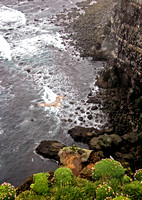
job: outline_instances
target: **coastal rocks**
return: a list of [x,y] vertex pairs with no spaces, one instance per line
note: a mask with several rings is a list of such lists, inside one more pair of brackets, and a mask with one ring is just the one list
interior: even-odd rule
[[87,143],[85,142],[89,142],[89,141],[93,136],[98,135],[98,130],[92,127],[93,128],[88,128],[77,126],[73,128],[69,130],[68,129],[68,134],[72,135],[71,136],[75,141],[79,142],[81,141]]
[[99,161],[99,159],[100,159],[98,155],[94,153],[91,153],[94,151],[90,150],[84,149],[77,147],[74,145],[71,147],[65,147],[59,151],[58,155],[60,159],[60,166],[64,166],[70,168],[75,176],[77,176],[81,175],[87,177],[89,177],[92,172],[93,168],[95,162]]
[[[111,150],[113,146],[114,145],[115,145],[115,149],[122,141],[122,138],[118,135],[117,134],[113,134],[109,135],[105,134],[106,135],[102,135],[98,137],[94,137],[90,140],[89,145],[90,149],[103,150],[104,150],[104,151],[109,149]],[[104,153],[107,155],[105,151]]]
[[44,157],[44,158],[48,158],[58,160],[58,153],[60,150],[61,149],[64,147],[65,147],[65,145],[58,141],[41,141],[41,142],[37,147],[35,151],[36,151],[36,153]]
[[111,24],[110,21],[112,13],[112,12],[115,2],[114,0],[100,0],[96,2],[98,3],[92,5],[87,8],[85,8],[85,13],[84,15],[80,15],[70,26],[74,31],[75,32],[72,37],[76,41],[76,45],[79,50],[81,51],[81,55],[85,57],[86,56],[90,56],[94,58],[94,60],[106,60],[110,54],[110,53],[114,47],[112,40],[109,38],[110,34],[110,28]]
[[31,175],[31,176],[27,178],[27,179],[22,185],[18,186],[18,188],[16,190],[16,195],[18,195],[24,191],[29,190],[31,185],[33,182],[33,175]]
[[97,81],[97,85],[100,87],[105,89],[110,88],[114,88],[119,86],[121,82],[119,75],[120,74],[118,69],[114,67],[106,67],[101,73]]

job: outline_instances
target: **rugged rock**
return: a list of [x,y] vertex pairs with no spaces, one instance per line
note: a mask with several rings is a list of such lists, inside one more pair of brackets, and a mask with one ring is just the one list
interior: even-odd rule
[[91,150],[84,149],[77,147],[74,145],[71,147],[65,147],[59,151],[58,155],[60,159],[60,166],[65,166],[71,169],[74,175],[77,176],[86,177],[90,177],[91,174],[93,169],[94,163],[100,160],[99,154],[96,153]]
[[[142,71],[142,36],[141,32],[142,28],[142,0],[118,0],[120,1],[112,0],[98,0],[97,3],[91,6],[87,6],[85,1],[85,14],[80,16],[72,23],[71,23],[69,31],[73,29],[72,38],[76,41],[75,45],[81,52],[83,56],[92,56],[94,60],[98,60],[107,59],[107,64],[103,71],[100,74],[97,83],[102,89],[99,97],[93,96],[92,91],[88,94],[86,103],[90,103],[99,104],[103,104],[103,109],[109,117],[108,126],[111,130],[107,133],[105,130],[95,131],[92,133],[89,129],[83,128],[74,128],[69,130],[69,134],[77,141],[81,141],[89,143],[90,148],[96,151],[103,151],[104,156],[113,155],[115,159],[118,159],[122,161],[129,161],[134,170],[142,167],[142,147],[140,147],[142,140]],[[80,2],[80,6],[84,7],[82,2]],[[87,115],[92,114],[88,111]]]
[[24,191],[29,190],[31,185],[33,182],[33,175],[29,176],[31,177],[27,177],[29,178],[21,185],[17,187],[16,191],[16,195],[18,195]]
[[65,145],[58,141],[41,141],[41,143],[37,146],[36,150],[35,150],[37,154],[41,155],[45,158],[49,158],[53,159],[58,160],[58,153],[60,150],[61,149],[64,147],[65,147]]
[[[110,53],[114,47],[110,37],[110,28],[111,24],[110,22],[113,9],[114,6],[116,1],[112,0],[100,0],[96,2],[98,3],[90,6],[86,6],[84,15],[80,15],[70,26],[74,31],[73,38],[76,42],[76,46],[80,49],[82,56],[90,56],[94,58],[96,60],[103,60],[107,59],[110,54]],[[82,4],[82,9],[83,7],[82,3],[80,3],[80,7]]]
[[68,134],[70,134],[73,139],[78,142],[82,142],[81,141],[86,143],[87,142],[93,137],[93,136],[98,135],[98,130],[94,128],[88,128],[77,126],[73,128],[69,130],[68,129]]

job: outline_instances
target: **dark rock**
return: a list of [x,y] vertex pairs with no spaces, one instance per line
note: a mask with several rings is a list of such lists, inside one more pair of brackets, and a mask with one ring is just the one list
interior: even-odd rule
[[98,130],[92,127],[93,128],[88,128],[77,126],[73,128],[68,131],[68,135],[69,133],[73,139],[78,142],[82,142],[81,141],[86,143],[89,142],[90,139],[96,134],[98,134]]
[[90,103],[97,104],[101,103],[100,99],[98,99],[95,97],[89,97],[89,100],[88,98],[87,103]]
[[91,114],[87,116],[89,120],[92,120],[93,118],[93,116]]
[[84,110],[80,110],[81,113],[85,113],[85,111]]
[[89,145],[89,147],[90,149],[101,150],[101,146],[99,145],[99,141],[98,137],[94,137],[90,140]]
[[92,105],[91,110],[97,110],[99,108],[97,106],[93,106]]
[[79,121],[83,121],[83,117],[79,117],[78,119]]
[[24,183],[16,188],[16,195],[18,195],[23,192],[27,190],[30,190],[30,187],[33,182],[33,175],[31,175]]
[[118,146],[122,141],[122,137],[118,136],[120,135],[115,134],[111,134],[110,136],[113,144],[116,146]]
[[66,146],[60,142],[56,141],[41,141],[41,142],[36,149],[37,150],[35,150],[37,154],[41,155],[46,158],[48,158],[58,160],[58,153],[60,150],[61,149]]
[[71,123],[72,121],[72,119],[67,119],[69,120],[67,121]]
[[138,138],[138,134],[134,132],[130,132],[132,133],[128,133],[122,136],[123,140],[128,143],[131,143],[132,144],[137,142]]

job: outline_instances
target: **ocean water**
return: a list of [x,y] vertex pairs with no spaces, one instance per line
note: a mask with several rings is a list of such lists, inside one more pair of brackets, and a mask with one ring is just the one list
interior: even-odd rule
[[[0,153],[0,183],[9,182],[16,186],[20,185],[31,174],[48,170],[53,171],[57,168],[58,164],[55,160],[48,159],[44,159],[35,153],[36,146],[43,140],[57,140],[67,145],[71,145],[75,144],[81,147],[89,148],[86,144],[78,143],[74,142],[72,138],[67,134],[67,130],[77,125],[88,127],[93,127],[100,128],[107,122],[107,118],[101,109],[101,105],[98,105],[98,110],[91,110],[92,105],[86,103],[88,93],[91,91],[94,95],[98,93],[98,88],[95,83],[99,71],[104,67],[105,63],[101,62],[92,62],[91,59],[82,59],[77,51],[76,52],[62,36],[66,34],[63,27],[56,26],[54,22],[56,19],[56,14],[60,13],[64,8],[69,9],[74,6],[77,0],[72,1],[68,0],[53,1],[49,0],[45,1],[38,0],[32,1],[19,1],[13,0],[9,1],[5,0],[0,2]],[[63,100],[63,104],[60,110],[56,108],[39,108],[36,103],[54,101],[57,95],[67,95]],[[93,117],[90,121],[87,116],[88,111]],[[83,117],[84,121],[80,121],[79,117]]]

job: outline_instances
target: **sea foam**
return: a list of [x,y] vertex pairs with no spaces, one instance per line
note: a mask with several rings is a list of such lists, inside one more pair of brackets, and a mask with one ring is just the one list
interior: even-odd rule
[[21,12],[11,8],[7,7],[3,5],[3,6],[0,7],[0,27],[4,26],[8,24],[10,26],[16,26],[25,25],[26,23],[26,19],[25,14]]

